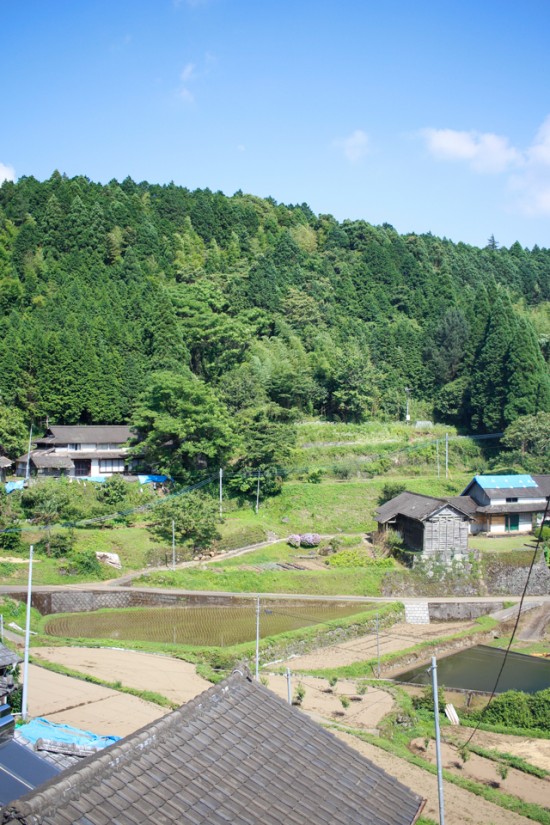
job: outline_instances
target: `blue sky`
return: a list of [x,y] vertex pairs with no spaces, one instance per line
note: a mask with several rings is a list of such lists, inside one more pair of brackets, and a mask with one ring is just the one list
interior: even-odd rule
[[126,178],[234,193],[238,189],[286,203],[308,203],[315,212],[393,225],[400,232],[426,232],[482,246],[491,234],[503,245],[550,246],[550,2],[546,0],[385,0],[275,0],[0,0],[2,103],[0,119],[0,179],[31,175],[44,180],[56,169],[70,176],[81,174],[99,182]]

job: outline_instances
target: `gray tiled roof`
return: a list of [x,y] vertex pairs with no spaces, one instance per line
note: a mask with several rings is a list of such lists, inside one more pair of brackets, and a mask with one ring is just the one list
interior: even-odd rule
[[123,444],[130,438],[131,434],[130,428],[126,425],[92,425],[88,426],[84,425],[67,426],[63,425],[54,425],[49,427],[45,437],[36,439],[36,443],[58,444],[77,443],[116,443]]
[[4,456],[0,456],[0,468],[5,469],[12,466],[13,462],[13,461],[9,459],[10,458]]
[[545,497],[550,496],[550,475],[546,474],[547,475],[532,475],[533,480],[535,481]]
[[19,663],[23,661],[21,657],[16,653],[3,644],[0,643],[0,670],[12,665]]
[[405,825],[413,822],[422,804],[422,799],[295,708],[289,706],[266,688],[237,673],[176,711],[152,723],[1,810],[0,822],[39,825],[131,825],[146,822],[178,823],[182,825],[318,825]]
[[465,506],[459,505],[455,498],[452,503],[445,499],[441,499],[405,491],[378,508],[376,515],[376,520],[380,523],[385,523],[399,515],[423,521],[433,514],[449,504],[452,508],[453,507],[468,516],[469,512]]

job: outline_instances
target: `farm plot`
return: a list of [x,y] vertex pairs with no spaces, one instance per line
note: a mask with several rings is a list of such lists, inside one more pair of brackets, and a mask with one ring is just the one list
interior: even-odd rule
[[[66,638],[79,638],[124,641],[136,641],[201,646],[229,646],[254,640],[256,633],[256,600],[252,598],[248,604],[229,606],[201,606],[142,608],[108,610],[57,616],[48,620],[45,625],[45,632],[49,635]],[[306,605],[292,604],[276,601],[262,600],[260,606],[259,628],[261,639],[309,626],[326,623],[356,614],[365,608],[354,603],[336,602],[310,602]]]

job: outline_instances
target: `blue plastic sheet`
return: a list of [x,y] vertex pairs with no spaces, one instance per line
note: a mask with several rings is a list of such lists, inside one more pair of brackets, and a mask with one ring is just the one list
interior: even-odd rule
[[144,475],[138,475],[139,484],[156,483],[162,483],[170,479],[168,476],[162,475],[157,475],[148,474]]
[[25,479],[16,481],[6,482],[5,487],[7,495],[8,494],[15,490],[20,490],[24,489]]
[[69,743],[81,746],[91,746],[95,748],[103,748],[108,746],[122,738],[118,736],[100,736],[88,731],[81,730],[71,726],[53,723],[44,718],[38,717],[30,722],[22,726],[18,729],[23,736],[34,744],[39,739],[44,739],[61,743]]

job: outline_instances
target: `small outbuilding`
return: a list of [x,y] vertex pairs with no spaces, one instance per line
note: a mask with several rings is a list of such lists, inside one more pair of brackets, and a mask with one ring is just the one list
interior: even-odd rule
[[436,556],[451,559],[457,555],[466,554],[468,550],[468,535],[471,516],[466,506],[449,501],[419,494],[405,491],[384,504],[378,510],[376,516],[379,532],[383,532],[390,528],[396,530],[402,537],[404,544],[411,550],[420,552],[425,556]]

